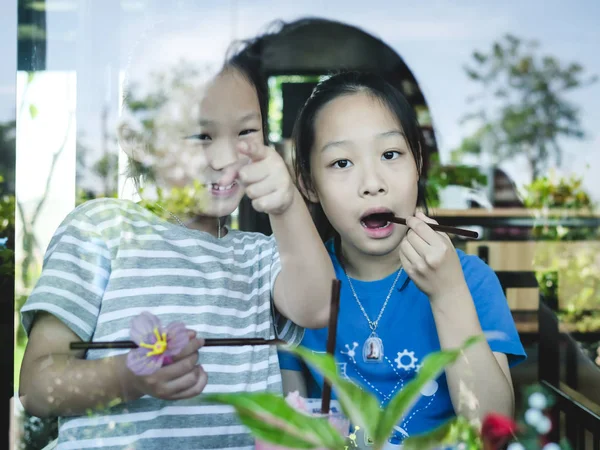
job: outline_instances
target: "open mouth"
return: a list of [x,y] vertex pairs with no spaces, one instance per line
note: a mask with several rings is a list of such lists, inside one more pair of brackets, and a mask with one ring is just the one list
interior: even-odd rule
[[361,217],[360,222],[363,227],[368,229],[375,230],[385,228],[390,225],[391,222],[385,219],[383,213],[392,212],[388,210],[377,210],[366,214]]
[[231,184],[224,186],[220,185],[217,183],[212,183],[210,188],[214,191],[225,192],[232,190],[237,184],[236,180],[235,182],[234,180]]

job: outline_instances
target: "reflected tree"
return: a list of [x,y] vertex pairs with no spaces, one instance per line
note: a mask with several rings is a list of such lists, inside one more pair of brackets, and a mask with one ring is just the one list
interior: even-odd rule
[[507,35],[492,45],[488,52],[474,51],[470,64],[464,68],[467,76],[480,87],[480,93],[470,98],[470,102],[477,105],[472,112],[463,118],[463,123],[474,123],[475,129],[472,135],[464,139],[459,148],[454,151],[454,159],[458,161],[464,154],[489,155],[494,165],[524,154],[529,165],[532,179],[536,179],[554,161],[559,167],[562,161],[563,149],[560,142],[561,138],[581,139],[586,136],[582,127],[579,107],[567,98],[570,93],[595,82],[597,78],[586,75],[583,67],[577,62],[563,63],[553,56],[540,54],[538,42],[532,41],[528,42],[511,35]]

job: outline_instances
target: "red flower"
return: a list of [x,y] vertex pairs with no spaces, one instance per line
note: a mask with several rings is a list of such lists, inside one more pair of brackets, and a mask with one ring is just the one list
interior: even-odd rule
[[505,445],[514,435],[518,427],[515,421],[508,417],[498,414],[488,414],[482,424],[481,435],[486,449],[498,449]]

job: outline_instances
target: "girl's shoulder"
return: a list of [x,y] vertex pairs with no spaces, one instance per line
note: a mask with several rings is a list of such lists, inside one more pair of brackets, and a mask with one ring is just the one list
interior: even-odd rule
[[63,226],[74,220],[97,224],[103,221],[113,219],[117,217],[126,217],[131,216],[150,220],[155,216],[145,208],[134,202],[129,200],[114,198],[100,198],[87,201],[75,207],[64,219]]
[[160,228],[160,219],[145,208],[129,200],[110,198],[100,198],[87,201],[75,207],[62,221],[56,230],[52,240],[61,239],[65,236],[71,236],[84,241],[100,239],[104,241],[115,239],[122,235],[123,231],[130,231],[137,234],[141,234]]

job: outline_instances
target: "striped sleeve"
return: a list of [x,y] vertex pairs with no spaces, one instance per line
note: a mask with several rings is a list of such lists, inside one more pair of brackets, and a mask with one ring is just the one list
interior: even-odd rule
[[299,345],[303,338],[304,334],[304,329],[287,318],[278,312],[273,303],[275,282],[282,269],[280,257],[274,236],[270,236],[270,242],[272,254],[270,271],[271,283],[271,299],[273,306],[273,317],[276,335],[280,339],[285,341],[290,345],[295,346]]
[[56,231],[51,240],[44,258],[41,275],[34,289],[21,310],[21,318],[25,331],[29,333],[36,313],[42,311],[48,312],[62,321],[83,340],[90,340],[93,335],[102,299],[108,280],[111,268],[111,256],[105,242],[85,213],[85,208],[79,207],[70,214]]

